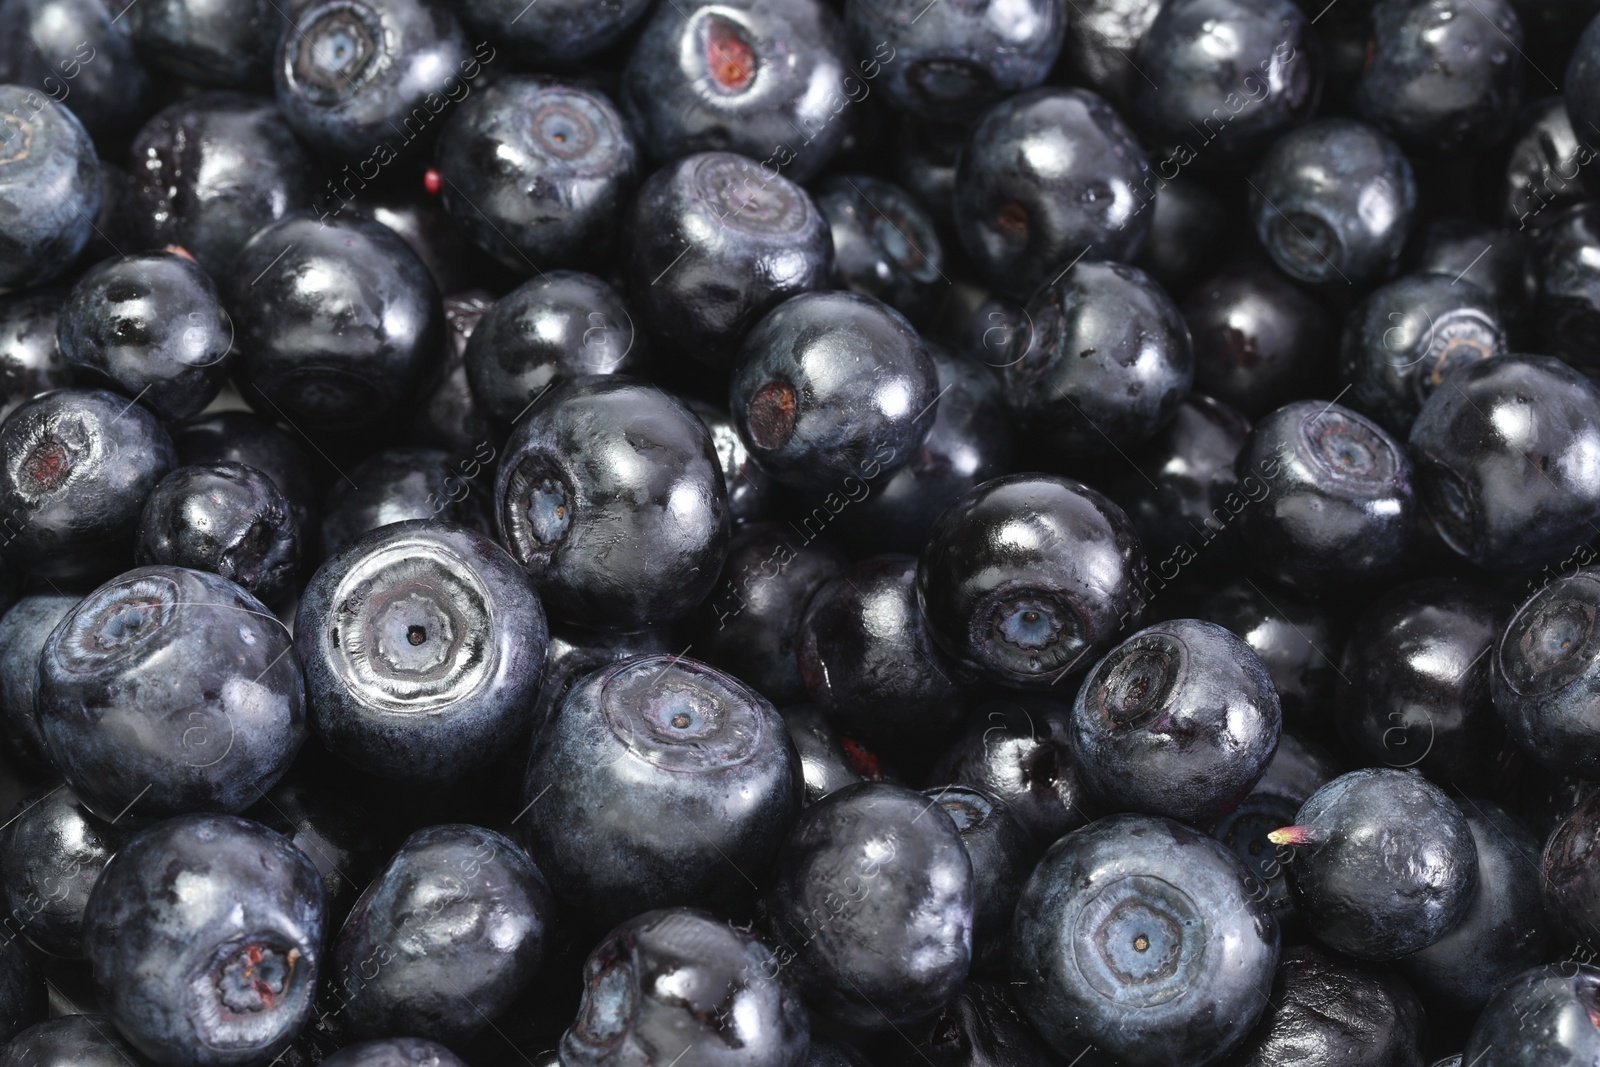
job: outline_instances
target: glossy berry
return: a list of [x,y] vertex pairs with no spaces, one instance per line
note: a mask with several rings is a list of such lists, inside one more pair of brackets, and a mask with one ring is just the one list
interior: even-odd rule
[[1320,303],[1267,264],[1246,263],[1224,268],[1193,289],[1181,307],[1193,341],[1196,390],[1235,407],[1254,419],[1300,396],[1323,375],[1333,326]]
[[310,1018],[322,958],[325,917],[321,883],[311,862],[284,838],[258,824],[230,815],[194,814],[171,819],[149,828],[119,849],[97,881],[84,918],[84,943],[102,1001],[123,1037],[151,1059],[178,1067],[218,1067],[266,1064],[287,1046]]
[[78,604],[80,597],[71,594],[43,592],[22,597],[0,617],[0,735],[4,736],[6,762],[21,769],[42,771],[49,766],[49,759],[36,714],[39,656],[46,640],[64,615]]
[[278,108],[299,137],[323,155],[357,163],[358,174],[415,153],[425,139],[436,135],[440,112],[472,91],[470,75],[481,67],[451,9],[433,0],[393,0],[378,7],[361,0],[321,0],[303,5],[280,37],[273,63],[273,78]]
[[46,393],[16,408],[0,427],[0,508],[1,550],[8,561],[47,578],[84,580],[122,571],[131,561],[137,527],[146,498],[175,462],[171,440],[152,413],[125,398],[102,390],[63,389]]
[[1413,533],[1417,511],[1411,464],[1403,448],[1374,422],[1338,404],[1305,399],[1285,406],[1258,421],[1235,461],[1241,478],[1254,475],[1264,481],[1270,493],[1239,514],[1239,529],[1247,555],[1256,569],[1300,591],[1316,593],[1353,581],[1382,578],[1396,566]]
[[70,385],[70,373],[57,347],[56,332],[58,314],[68,292],[63,288],[47,287],[0,298],[0,420],[20,403],[39,393]]
[[329,928],[340,926],[359,895],[388,858],[388,850],[381,845],[373,815],[332,785],[321,785],[308,776],[291,774],[265,793],[244,815],[284,836],[311,860],[322,880]]
[[1407,275],[1372,292],[1346,319],[1339,359],[1340,378],[1351,387],[1343,402],[1398,435],[1406,434],[1425,401],[1453,372],[1466,364],[1506,354],[1509,350],[1494,299],[1473,284],[1439,275]]
[[728,493],[730,515],[735,526],[772,518],[776,499],[780,492],[779,486],[755,462],[736,429],[725,407],[692,397],[684,398],[687,405],[705,425],[711,434]]
[[[391,229],[353,216],[321,221],[306,215],[293,215],[260,230],[241,248],[221,288],[236,329],[235,342],[242,356],[236,371],[245,397],[268,418],[287,419],[307,432],[362,431],[381,426],[407,406],[442,353],[444,323],[438,294],[426,267]],[[339,309],[340,328],[335,333],[327,324],[332,309]]]
[[550,895],[539,869],[517,845],[501,834],[469,824],[434,825],[411,835],[362,894],[331,947],[326,971],[331,1008],[349,1035],[363,1040],[402,1032],[457,1047],[491,1022],[526,986],[541,965],[551,918]]
[[1034,294],[1025,308],[1032,329],[1018,345],[1026,345],[1001,371],[1003,390],[1027,437],[1063,456],[1097,455],[1140,444],[1150,438],[1187,395],[1195,378],[1190,333],[1177,307],[1150,275],[1125,264],[1086,260],[1070,267]]
[[549,612],[555,619],[625,631],[642,629],[687,615],[713,589],[726,554],[729,532],[726,488],[708,430],[683,404],[644,382],[616,375],[579,379],[555,388],[518,423],[499,463],[495,487],[495,518],[501,541],[531,575]]
[[[625,634],[579,627],[556,627],[551,630],[539,690],[530,724],[535,729],[541,729],[555,712],[573,685],[600,668],[634,658],[673,653],[666,631],[658,629]],[[517,786],[520,791],[526,759],[516,766]]]
[[1260,882],[1280,929],[1286,929],[1297,916],[1284,862],[1286,847],[1274,845],[1269,835],[1290,822],[1311,794],[1338,775],[1341,766],[1326,752],[1286,732],[1280,735],[1278,748],[1261,779],[1240,804],[1210,827],[1210,835],[1230,848]]
[[1525,104],[1516,117],[1508,142],[1503,177],[1497,201],[1501,209],[1497,220],[1504,228],[1525,238],[1534,237],[1563,214],[1565,210],[1588,199],[1581,168],[1585,162],[1593,160],[1594,152],[1588,143],[1579,140],[1569,118],[1565,98],[1555,94]]
[[1600,211],[1585,202],[1559,213],[1551,211],[1527,258],[1533,287],[1532,310],[1543,352],[1556,356],[1594,378],[1600,377],[1600,361],[1594,354],[1594,340],[1600,333],[1600,272],[1594,262],[1600,243]]
[[477,531],[424,520],[386,525],[354,541],[320,567],[301,596],[295,626],[296,647],[305,669],[310,726],[329,749],[357,767],[383,777],[437,783],[454,781],[479,768],[530,727],[530,706],[540,683],[547,638],[544,610],[526,572],[498,545]]
[[795,654],[802,637],[802,619],[816,591],[846,571],[846,560],[840,552],[823,540],[804,540],[777,523],[753,523],[734,532],[720,582],[688,623],[696,635],[693,643],[698,658],[740,679],[777,704],[786,706],[806,698],[805,676]]
[[0,1055],[0,1062],[7,1067],[124,1067],[137,1060],[138,1052],[121,1037],[108,1017],[97,1014],[73,1014],[36,1023],[13,1038]]
[[18,85],[0,85],[0,112],[7,116],[0,142],[0,246],[0,292],[41,284],[63,275],[91,238],[104,191],[93,142],[74,114],[35,89]]
[[521,0],[477,0],[460,6],[459,16],[473,32],[511,50],[517,57],[536,66],[584,59],[616,42],[649,8],[648,0],[620,0],[600,7],[580,0],[549,0],[530,8]]
[[845,732],[889,751],[913,749],[944,740],[961,721],[972,679],[934,646],[918,605],[915,584],[918,560],[911,556],[888,555],[869,558],[830,579],[811,595],[795,633],[797,661],[806,692]]
[[791,296],[828,286],[835,258],[827,220],[804,190],[784,176],[764,169],[753,159],[726,152],[707,152],[686,157],[657,171],[642,186],[624,225],[624,261],[629,295],[643,326],[694,359],[724,369],[737,362],[740,340],[761,317]]
[[928,776],[929,785],[966,787],[983,791],[1006,804],[1012,816],[1028,829],[1040,848],[1090,821],[1093,816],[1071,747],[1071,705],[1036,697],[1025,704],[1014,700],[988,700],[968,715],[965,731],[935,763]]
[[179,467],[164,478],[147,498],[141,520],[134,561],[140,565],[170,565],[209,571],[236,583],[256,598],[272,603],[288,589],[301,563],[301,537],[288,501],[266,474],[237,462],[209,466]]
[[1524,269],[1528,235],[1517,228],[1515,218],[1509,221],[1509,230],[1457,217],[1434,220],[1421,232],[1413,260],[1414,268],[1419,273],[1443,275],[1477,287],[1494,298],[1503,321],[1518,322],[1526,294],[1528,281]]
[[[875,758],[856,740],[839,736],[821,710],[809,703],[786,707],[781,713],[795,747],[804,780],[803,806],[809,806],[839,788],[865,780],[887,780]],[[876,770],[874,774],[863,773],[869,769]]]
[[1151,73],[1151,79],[1130,79],[1129,115],[1166,151],[1172,171],[1193,162],[1206,169],[1224,169],[1248,162],[1282,133],[1309,118],[1317,104],[1321,79],[1321,51],[1305,12],[1286,0],[1181,0],[1163,6],[1140,39],[1134,62]]
[[599,277],[572,271],[548,271],[532,279],[492,304],[473,330],[462,357],[475,400],[499,426],[512,426],[544,392],[559,382],[587,374],[634,374],[643,364],[645,343],[619,293]]
[[1368,769],[1345,774],[1322,787],[1305,802],[1291,827],[1272,833],[1272,842],[1294,847],[1287,864],[1298,907],[1318,939],[1336,950],[1362,960],[1393,960],[1424,948],[1443,938],[1463,919],[1478,888],[1477,852],[1467,819],[1449,797],[1415,771]]
[[1299,732],[1308,738],[1332,738],[1334,726],[1332,716],[1338,681],[1339,653],[1345,634],[1325,606],[1286,590],[1247,577],[1224,584],[1199,608],[1199,616],[1229,629],[1252,647],[1270,674],[1280,698],[1285,730]]
[[[1072,673],[1085,670],[1143,610],[1144,559],[1130,520],[1111,500],[1081,484],[1059,477],[1034,474],[1006,476],[987,482],[963,496],[937,521],[919,561],[916,590],[931,634],[943,651],[1000,683],[1044,689]],[[1031,531],[1024,541],[1012,536],[1012,529]]]
[[194,416],[216,396],[226,380],[233,331],[212,280],[191,258],[166,252],[103,261],[79,280],[59,314],[58,331],[59,348],[78,382],[108,387],[139,401],[167,421]]
[[[817,0],[733,0],[716,4],[691,4],[685,12],[659,7],[647,20],[623,70],[621,100],[630,125],[655,159],[665,164],[695,152],[734,152],[761,161],[768,180],[781,170],[793,181],[803,181],[816,174],[836,152],[848,130],[852,71],[843,29],[832,9]],[[863,53],[860,73],[882,69],[875,60]],[[886,63],[895,50],[879,46],[872,55]]]
[[1098,662],[1080,687],[1073,709],[1072,744],[1078,770],[1093,797],[1106,809],[1161,815],[1198,825],[1208,824],[1236,806],[1261,778],[1277,747],[1281,718],[1276,692],[1263,665],[1246,643],[1216,624],[1190,619],[1158,624],[1136,633]]
[[955,178],[956,223],[963,247],[988,282],[1005,295],[1022,300],[1079,256],[1125,261],[1137,255],[1150,224],[1154,175],[1133,133],[1105,100],[1084,89],[1039,88],[1003,100],[973,125]]
[[[965,124],[921,121],[904,115],[896,126],[891,148],[894,157],[891,163],[893,180],[916,197],[940,225],[950,228],[954,221],[952,197],[959,161],[966,142],[967,128]],[[861,66],[870,70],[870,61],[863,60]]]
[[201,417],[171,428],[179,466],[206,466],[236,462],[255,469],[269,477],[287,501],[301,535],[301,553],[310,555],[315,539],[314,519],[320,500],[313,479],[313,450],[307,447],[304,438],[278,425],[275,420],[244,411],[225,411]]
[[1393,972],[1338,959],[1307,945],[1285,951],[1268,997],[1268,1007],[1255,1029],[1228,1063],[1245,1067],[1265,1067],[1303,1056],[1332,1067],[1360,1067],[1376,1063],[1422,1067],[1422,1040],[1427,1033],[1427,1018],[1415,992]]
[[350,1043],[322,1062],[338,1067],[465,1067],[463,1061],[444,1046],[430,1040],[408,1037],[390,1037]]
[[1569,961],[1529,969],[1502,987],[1484,1008],[1468,1036],[1462,1054],[1463,1064],[1476,1062],[1484,1067],[1531,1067],[1544,1062],[1584,1063],[1600,1055],[1600,967]]
[[265,0],[227,0],[221,3],[206,3],[201,0],[159,0],[154,5],[140,5],[138,11],[128,16],[128,32],[146,60],[166,73],[203,84],[242,89],[262,86],[268,79],[273,44],[285,21],[284,13]]
[[1514,605],[1482,587],[1446,579],[1405,584],[1374,602],[1353,626],[1340,663],[1341,689],[1336,705],[1338,727],[1349,749],[1370,766],[1415,767],[1434,781],[1483,795],[1504,792],[1517,765],[1491,696],[1491,646],[1497,644]]
[[[1216,249],[1227,247],[1233,235],[1238,233],[1235,212],[1197,178],[1186,178],[1181,176],[1159,183],[1160,195],[1150,210],[1152,217],[1143,249],[1133,262],[1150,273],[1174,294],[1181,292],[1215,266]],[[1170,172],[1170,164],[1158,160],[1158,175]]]
[[1397,966],[1424,995],[1467,1011],[1479,1010],[1498,990],[1522,972],[1548,959],[1552,944],[1551,929],[1540,899],[1540,844],[1519,821],[1492,803],[1467,800],[1462,803],[1478,854],[1478,888],[1471,905],[1457,927],[1439,941],[1399,961]]
[[1558,930],[1588,944],[1600,931],[1600,887],[1597,883],[1593,861],[1595,849],[1600,839],[1600,807],[1591,792],[1583,797],[1556,825],[1544,843],[1543,853],[1538,862],[1539,890],[1545,913]]
[[445,123],[435,154],[445,209],[479,248],[521,275],[553,266],[600,267],[608,262],[616,245],[619,223],[640,175],[639,151],[630,130],[608,97],[596,91],[528,76],[512,76],[474,93]]
[[1038,856],[1038,848],[1030,831],[1013,816],[1005,802],[983,791],[965,786],[941,786],[924,790],[953,820],[972,863],[974,887],[973,972],[1003,975],[1009,971],[1011,920],[1024,882]]
[[448,295],[441,299],[448,337],[444,363],[438,378],[412,413],[407,439],[459,455],[477,452],[492,435],[490,420],[472,393],[463,360],[464,350],[476,325],[495,300],[486,290],[474,289]]
[[1125,103],[1132,88],[1131,81],[1140,76],[1130,60],[1162,7],[1157,0],[1078,0],[1076,8],[1069,12],[1061,61],[1082,82],[1119,105]]
[[1361,115],[1390,134],[1403,148],[1417,156],[1461,156],[1501,143],[1510,129],[1520,99],[1523,79],[1522,28],[1516,6],[1503,0],[1471,6],[1451,0],[1380,0],[1372,6],[1372,34],[1367,63],[1355,92]]
[[807,1013],[774,952],[753,935],[701,910],[679,908],[650,911],[619,925],[596,946],[583,967],[584,999],[573,1025],[561,1036],[561,1063],[573,1067],[612,1067],[653,1061],[669,1042],[685,1049],[678,1054],[708,1067],[805,1067],[809,1040]]
[[1277,266],[1291,277],[1307,283],[1361,282],[1383,276],[1401,254],[1418,198],[1411,166],[1397,146],[1377,129],[1349,118],[1324,118],[1299,127],[1279,138],[1263,156],[1251,180],[1249,213],[1256,235]]
[[1492,568],[1531,568],[1562,559],[1594,536],[1593,522],[1600,514],[1600,481],[1592,476],[1589,458],[1600,449],[1600,388],[1571,367],[1549,357],[1516,355],[1473,363],[1450,377],[1449,386],[1433,393],[1411,428],[1410,449],[1415,462],[1419,496],[1443,541],[1467,560]]
[[[834,519],[829,531],[861,555],[890,552],[915,554],[919,552],[937,518],[965,492],[1009,470],[1017,450],[1017,434],[1013,418],[1006,407],[997,378],[986,366],[931,342],[927,347],[937,375],[939,390],[932,423],[918,451],[906,465],[872,483],[866,499],[854,500],[834,513],[825,494],[821,504]],[[818,518],[815,504],[808,517]]]
[[0,81],[39,89],[70,108],[92,137],[117,140],[146,114],[153,84],[116,9],[92,0],[7,0],[0,10]]
[[905,317],[875,299],[852,293],[829,292],[798,295],[766,315],[744,339],[740,364],[731,378],[729,404],[735,426],[755,461],[775,479],[791,487],[849,494],[853,488],[909,463],[931,427],[939,389],[935,368],[921,339]]
[[900,1027],[933,1014],[957,992],[971,965],[974,898],[972,866],[955,824],[934,801],[901,786],[866,781],[836,791],[802,812],[780,855],[776,877],[765,903],[771,939],[804,993],[820,1013],[849,1025],[874,1030]]
[[[660,655],[630,660],[592,673],[573,687],[537,738],[526,770],[525,802],[533,805],[524,825],[531,852],[549,874],[557,897],[580,911],[584,925],[604,926],[648,909],[703,902],[726,908],[747,902],[752,880],[764,877],[800,805],[802,782],[798,759],[783,722],[769,702],[735,679],[694,660]],[[651,802],[620,821],[607,811],[623,789],[647,789]]]
[[1265,1008],[1279,949],[1279,932],[1256,881],[1227,849],[1202,833],[1166,819],[1124,813],[1109,817],[1059,839],[1046,853],[1024,887],[1013,926],[1013,973],[1022,1013],[1059,1055],[1074,1055],[1085,1041],[1124,1064],[1215,1063],[1243,1039]]
[[888,182],[867,174],[838,175],[819,186],[815,204],[828,220],[835,253],[835,279],[840,287],[880,299],[906,316],[914,325],[923,326],[938,309],[951,284],[943,272],[945,258],[933,219],[907,192]]
[[489,479],[483,476],[493,455],[493,446],[481,441],[471,455],[458,458],[438,449],[411,447],[383,449],[338,476],[323,502],[320,545],[324,559],[339,552],[366,533],[397,522],[429,519],[486,529],[490,490]]
[[108,861],[130,834],[91,814],[68,788],[58,783],[44,790],[36,790],[21,800],[0,835],[0,883],[9,915],[13,917],[29,942],[52,955],[76,958],[83,956],[83,918],[92,889]]
[[1600,629],[1596,618],[1600,605],[1600,574],[1584,569],[1551,582],[1524,601],[1501,632],[1494,637],[1489,684],[1494,707],[1513,742],[1542,766],[1591,778],[1600,772],[1600,734],[1591,717],[1593,687],[1600,676]]
[[894,106],[926,120],[958,121],[971,120],[997,100],[1043,82],[1061,49],[1070,19],[1067,7],[1057,0],[1031,0],[1024,4],[980,3],[923,10],[914,0],[851,0],[846,5],[846,29],[855,52],[863,56],[889,46],[894,61],[886,66],[882,90]]
[[305,694],[301,666],[281,623],[241,587],[215,574],[178,567],[152,566],[129,571],[94,591],[62,619],[42,648],[39,671],[39,724],[52,762],[89,809],[104,819],[139,823],[191,811],[241,812],[286,773],[305,736]]
[[235,92],[209,91],[184,98],[155,113],[136,134],[130,153],[135,186],[128,215],[143,248],[183,247],[201,266],[220,281],[238,250],[260,229],[295,211],[312,207],[314,171],[308,154],[271,100]]
[[1258,476],[1239,477],[1234,464],[1251,426],[1239,412],[1206,396],[1190,394],[1148,443],[1129,456],[1128,470],[1104,479],[1107,492],[1130,516],[1147,556],[1159,560],[1157,572],[1191,564],[1219,566],[1237,557],[1237,531],[1230,526],[1240,512],[1269,491]]

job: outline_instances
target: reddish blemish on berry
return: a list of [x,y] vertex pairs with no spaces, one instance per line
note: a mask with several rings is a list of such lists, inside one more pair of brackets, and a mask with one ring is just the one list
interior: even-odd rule
[[713,17],[708,19],[705,34],[705,52],[708,71],[715,82],[722,89],[735,92],[744,90],[753,82],[756,71],[756,59],[753,47],[737,25],[727,20]]
[[264,955],[260,946],[252,945],[247,948],[246,953],[248,964],[244,971],[243,977],[250,982],[252,988],[260,998],[264,1006],[270,1008],[275,1002],[276,992],[269,983],[258,974],[258,968]]
[[438,196],[443,186],[443,178],[438,170],[430,168],[423,176],[423,185],[426,192],[430,195]]
[[168,253],[182,257],[192,262],[195,262],[195,258],[185,247],[178,245],[167,245],[163,250]]
[[1000,229],[1010,236],[1020,236],[1027,230],[1028,218],[1026,209],[1019,203],[1012,201],[1004,205],[1000,210],[997,217],[997,223]]
[[882,779],[882,770],[878,757],[859,742],[849,737],[842,737],[840,743],[845,755],[852,768],[866,779],[876,781]]
[[222,965],[218,990],[222,1007],[235,1015],[247,1015],[262,1011],[271,1011],[289,990],[300,955],[296,948],[286,952],[259,944],[248,944]]
[[57,490],[67,479],[72,470],[72,456],[65,444],[55,439],[46,439],[37,443],[24,462],[23,469],[26,476],[38,489],[45,491]]
[[776,449],[782,446],[792,434],[796,419],[796,396],[793,386],[788,383],[774,381],[762,386],[750,403],[749,416],[749,429],[753,441],[762,449]]

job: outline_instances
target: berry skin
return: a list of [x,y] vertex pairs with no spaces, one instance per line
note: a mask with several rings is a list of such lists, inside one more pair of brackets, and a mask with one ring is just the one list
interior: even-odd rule
[[553,619],[625,632],[645,629],[686,616],[713,590],[726,555],[730,529],[726,487],[709,430],[685,405],[648,383],[619,375],[581,377],[555,388],[517,424],[499,462],[495,486],[495,517],[500,540],[530,575]]
[[59,315],[58,340],[64,358],[79,380],[105,385],[146,405],[166,422],[198,414],[221,390],[229,368],[227,362],[233,331],[211,279],[190,257],[165,252],[103,261],[78,281]]
[[431,171],[451,218],[479,248],[518,274],[536,274],[551,267],[601,268],[612,259],[622,215],[640,175],[640,154],[631,132],[612,102],[600,92],[529,76],[513,76],[472,94],[445,123],[435,154],[438,170]]
[[[501,834],[472,825],[446,823],[412,833],[362,894],[331,947],[328,964],[328,995],[339,1020],[356,1039],[371,1039],[403,1030],[451,1046],[460,1046],[499,1014],[526,986],[541,965],[551,916],[550,895],[542,874],[521,848]],[[463,916],[473,919],[462,929]]]
[[988,282],[1009,297],[1022,300],[1079,256],[1128,261],[1138,254],[1150,225],[1156,179],[1133,133],[1107,102],[1083,89],[1038,88],[997,103],[972,128],[955,177],[956,224],[962,243]]
[[[1144,607],[1143,588],[1145,562],[1130,520],[1116,505],[1096,491],[1067,479],[1044,475],[1010,475],[983,484],[961,497],[937,522],[919,560],[916,589],[931,635],[943,651],[1004,685],[1043,689],[1074,673],[1087,670],[1130,620],[1136,622]],[[1015,543],[1008,531],[1015,522],[1037,533]]]
[[931,428],[940,392],[936,369],[921,338],[903,316],[874,298],[852,293],[828,292],[794,296],[764,317],[746,337],[730,384],[729,403],[735,427],[754,460],[777,481],[795,488],[851,494],[863,483],[896,471],[912,460]]
[[1271,842],[1295,847],[1287,864],[1298,907],[1320,941],[1359,960],[1395,960],[1439,941],[1463,919],[1478,888],[1478,857],[1469,824],[1453,800],[1414,770],[1364,769],[1340,776],[1314,792],[1295,816],[1295,825],[1269,834]]
[[84,920],[84,944],[98,990],[119,1032],[148,1057],[175,1067],[241,1067],[267,1064],[287,1046],[309,1019],[322,961],[325,914],[321,882],[311,861],[285,839],[255,822],[229,815],[191,814],[157,823],[124,845],[107,865],[90,896]]
[[140,518],[146,498],[174,464],[174,451],[170,436],[149,410],[105,390],[60,389],[37,396],[15,409],[0,427],[0,548],[8,562],[51,580],[89,581],[126,570],[131,563]]
[[296,647],[306,670],[310,726],[326,746],[349,763],[382,777],[420,783],[448,784],[484,767],[504,748],[531,728],[529,709],[540,685],[547,640],[545,613],[527,573],[498,545],[477,531],[425,519],[384,525],[353,542],[321,566],[303,591],[296,621]]
[[0,218],[6,221],[0,232],[0,293],[49,282],[65,273],[90,240],[104,194],[99,164],[91,138],[73,113],[35,89],[17,85],[0,85],[0,113],[7,117],[0,125]]
[[307,734],[303,670],[282,623],[241,587],[215,574],[179,567],[153,566],[131,570],[96,589],[62,619],[45,643],[39,659],[38,720],[50,759],[89,809],[101,818],[136,825],[191,811],[241,812],[286,773]]
[[957,992],[971,965],[974,898],[972,865],[954,822],[935,802],[904,787],[881,782],[864,782],[835,791],[803,812],[779,855],[777,873],[764,906],[772,942],[791,965],[800,987],[819,1012],[847,1025],[874,1030],[898,1028],[933,1014]]
[[1058,1055],[1075,1055],[1087,1041],[1124,1064],[1215,1064],[1243,1039],[1264,1010],[1279,952],[1279,931],[1258,884],[1229,850],[1204,834],[1165,818],[1121,813],[1062,837],[1049,849],[1024,886],[1013,925],[1013,971],[1021,1012]]
[[1161,623],[1136,633],[1098,663],[1080,687],[1073,711],[1073,749],[1079,771],[1095,800],[1106,810],[1145,812],[1206,826],[1238,805],[1261,778],[1278,746],[1281,717],[1276,691],[1264,666],[1247,644],[1217,624],[1191,619]]

